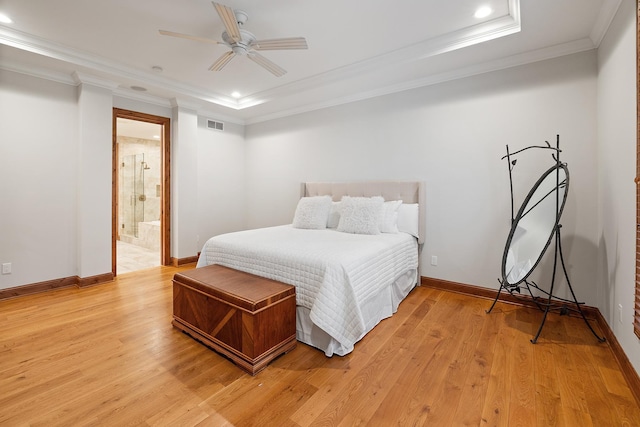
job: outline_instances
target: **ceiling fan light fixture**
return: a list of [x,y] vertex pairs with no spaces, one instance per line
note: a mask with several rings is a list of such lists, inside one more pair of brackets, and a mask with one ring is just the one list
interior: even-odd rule
[[305,37],[294,37],[259,40],[251,33],[239,28],[248,20],[248,14],[241,10],[234,10],[227,6],[211,1],[224,25],[225,29],[222,33],[223,42],[218,41],[207,38],[163,30],[159,30],[159,34],[213,44],[223,44],[232,49],[218,58],[209,68],[210,71],[221,71],[229,61],[238,55],[245,56],[274,75],[280,77],[286,74],[286,70],[260,54],[256,51],[270,50],[308,49]]
[[240,26],[244,25],[248,19],[248,14],[244,11],[240,10],[236,10],[234,11],[237,23]]
[[484,18],[492,14],[493,12],[492,8],[488,6],[480,6],[476,11],[474,15],[475,18],[480,19]]
[[236,41],[241,40],[240,30],[238,24],[237,19],[234,12],[230,7],[213,2],[212,2],[225,27],[230,38]]
[[255,40],[252,45],[253,48],[257,50],[276,50],[299,49],[307,49],[308,47],[305,37],[291,37],[289,38],[274,39],[262,40]]
[[265,57],[261,55],[256,52],[252,52],[247,55],[247,57],[270,72],[277,77],[280,77],[286,74],[286,70],[285,70]]
[[228,51],[221,56],[213,63],[209,69],[211,71],[218,71],[222,70],[227,63],[236,55],[233,51]]
[[247,49],[243,46],[239,44],[235,44],[237,45],[232,46],[232,51],[237,55],[246,55],[247,53]]
[[245,55],[255,41],[255,36],[251,33],[244,30],[240,30],[241,40],[236,40],[232,39],[226,31],[222,33],[222,37],[225,43],[230,47],[231,47],[232,51],[238,55]]

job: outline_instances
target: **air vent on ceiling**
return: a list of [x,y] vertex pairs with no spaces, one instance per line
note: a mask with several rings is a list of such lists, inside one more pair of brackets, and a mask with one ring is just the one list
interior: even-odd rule
[[217,130],[222,131],[224,130],[224,124],[225,123],[213,120],[212,120],[208,119],[210,120],[207,120],[207,126],[208,128]]

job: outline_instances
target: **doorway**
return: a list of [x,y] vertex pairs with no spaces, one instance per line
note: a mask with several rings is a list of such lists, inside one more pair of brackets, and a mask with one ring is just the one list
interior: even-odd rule
[[113,187],[112,210],[112,270],[114,275],[162,265],[170,264],[169,238],[170,210],[169,170],[170,136],[170,119],[163,117],[114,108],[113,121],[113,160],[112,177]]

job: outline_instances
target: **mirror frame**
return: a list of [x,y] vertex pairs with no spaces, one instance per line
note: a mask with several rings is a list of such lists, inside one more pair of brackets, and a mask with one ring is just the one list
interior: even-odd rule
[[[522,204],[515,218],[512,223],[503,254],[501,269],[503,286],[515,286],[525,281],[536,268],[549,246],[557,230],[559,223],[567,198],[569,187],[569,172],[566,164],[561,163],[557,163],[546,171],[542,175],[532,187]],[[559,169],[563,169],[566,177],[564,180],[565,184],[564,196],[557,207],[556,219],[554,225],[550,231],[547,241],[543,248],[540,252],[535,262],[526,274],[516,282],[512,283],[507,280],[506,264],[510,247],[519,222],[520,222],[529,202],[540,186],[543,181],[551,174],[555,172],[559,173]],[[556,174],[556,192],[560,182]]]

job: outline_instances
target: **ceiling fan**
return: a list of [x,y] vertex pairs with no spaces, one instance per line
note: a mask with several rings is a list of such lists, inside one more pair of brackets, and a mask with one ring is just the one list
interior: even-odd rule
[[220,71],[237,55],[245,56],[278,77],[287,73],[284,69],[257,52],[263,50],[308,49],[306,38],[300,37],[282,38],[261,40],[257,40],[253,34],[240,28],[248,19],[247,13],[240,10],[234,10],[227,6],[212,2],[225,27],[225,31],[222,34],[222,41],[163,30],[159,30],[159,34],[214,44],[224,44],[232,49],[223,54],[208,69],[212,71]]

